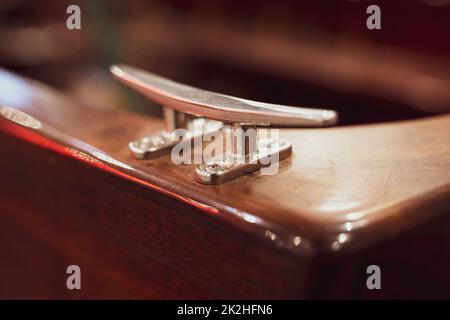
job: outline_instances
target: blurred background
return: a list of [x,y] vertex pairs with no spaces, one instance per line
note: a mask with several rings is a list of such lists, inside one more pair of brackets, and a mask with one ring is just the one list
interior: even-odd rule
[[[84,1],[48,0],[0,0],[0,66],[59,88],[80,101],[80,104],[102,109],[126,108],[137,112],[159,114],[161,109],[119,84],[110,75],[108,69],[112,63],[127,63],[191,85],[219,92],[267,102],[312,107],[325,107],[340,110],[343,125],[416,118],[450,111],[450,0],[349,1],[261,0],[236,1],[164,0],[88,0]],[[81,30],[68,30],[66,26],[66,9],[71,3],[81,7]],[[381,9],[381,30],[367,30],[367,6],[377,4]]]

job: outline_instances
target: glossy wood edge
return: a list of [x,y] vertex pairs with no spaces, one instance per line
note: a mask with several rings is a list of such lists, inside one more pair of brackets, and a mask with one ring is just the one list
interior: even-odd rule
[[[70,158],[72,158],[99,169],[110,173],[118,177],[140,185],[158,192],[192,207],[196,208],[209,215],[216,216],[230,223],[253,233],[264,239],[266,238],[267,230],[274,230],[273,233],[286,238],[295,238],[297,235],[284,234],[284,229],[279,229],[274,225],[251,214],[236,210],[227,206],[220,207],[219,205],[213,206],[189,197],[186,197],[150,181],[155,179],[144,172],[137,170],[126,164],[112,158],[103,152],[50,126],[44,124],[36,119],[34,119],[34,123],[40,123],[37,127],[29,127],[7,119],[4,117],[0,117],[0,130],[7,134]],[[293,247],[283,245],[283,237],[278,242],[269,241],[269,243],[274,244],[285,249],[293,249]],[[306,253],[310,251],[311,246],[303,246],[298,250],[293,251]],[[250,228],[247,226],[252,226],[260,229]],[[233,216],[229,216],[230,212]]]
[[[209,201],[203,196],[194,197],[185,195],[178,190],[168,187],[166,183],[154,176],[111,157],[105,153],[48,125],[42,123],[37,127],[27,127],[22,124],[8,120],[4,118],[0,123],[0,128],[7,133],[62,154],[85,162],[99,169],[108,171],[117,176],[152,189],[186,204],[198,208],[208,214],[215,216],[240,228],[246,230],[278,247],[297,253],[308,254],[321,250],[337,253],[355,250],[381,240],[433,218],[448,211],[450,183],[438,190],[434,190],[431,194],[425,194],[417,198],[385,208],[382,216],[367,214],[361,225],[366,226],[370,224],[372,228],[361,227],[345,232],[347,221],[329,221],[326,228],[322,230],[321,238],[311,239],[302,236],[300,243],[298,233],[284,226],[262,218],[250,212],[246,212],[214,201]],[[430,201],[436,204],[431,214],[422,215],[412,214],[411,219],[403,220],[408,214],[417,212],[417,207],[427,210]],[[385,219],[388,215],[392,221],[398,220],[395,226],[386,228]],[[19,77],[2,71],[4,77],[8,77],[13,81],[20,81]],[[44,86],[38,84],[34,90],[45,90],[49,90]],[[339,246],[339,240],[345,240],[345,246]],[[36,86],[36,82],[26,80],[33,86]],[[372,210],[379,210],[375,206]]]

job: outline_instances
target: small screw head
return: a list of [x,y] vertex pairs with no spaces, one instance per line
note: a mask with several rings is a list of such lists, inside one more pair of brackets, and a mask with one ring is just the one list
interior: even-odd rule
[[158,136],[145,137],[138,141],[137,146],[138,148],[145,149],[147,150],[152,148],[161,146],[167,143],[169,139],[166,137],[162,135],[156,135]]
[[216,172],[224,171],[230,168],[231,166],[231,164],[227,162],[223,161],[214,161],[205,165],[205,169],[211,172],[218,173]]

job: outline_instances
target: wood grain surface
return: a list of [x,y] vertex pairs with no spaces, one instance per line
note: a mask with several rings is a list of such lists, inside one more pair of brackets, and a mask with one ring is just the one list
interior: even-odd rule
[[102,112],[78,105],[49,89],[17,77],[7,72],[2,72],[0,101],[2,105],[18,108],[69,135],[77,138],[102,151],[107,155],[133,168],[131,174],[175,195],[216,212],[218,217],[285,247],[296,250],[328,249],[334,251],[339,251],[354,247],[361,247],[392,235],[447,212],[450,200],[450,116],[446,115],[402,122],[321,129],[282,129],[280,135],[293,143],[293,158],[282,162],[278,174],[271,176],[262,176],[256,173],[219,186],[205,186],[195,182],[193,166],[189,165],[175,166],[169,156],[143,161],[131,159],[126,143],[134,139],[156,131],[162,128],[162,120],[124,112]]
[[[293,141],[294,158],[283,162],[277,176],[250,175],[219,186],[205,186],[195,182],[192,165],[174,166],[168,156],[146,161],[132,160],[127,149],[127,142],[162,128],[162,120],[125,112],[104,112],[82,105],[43,85],[2,70],[0,74],[0,104],[22,110],[66,135],[50,138],[5,119],[0,119],[1,171],[0,249],[2,253],[0,297],[63,298],[225,298],[380,297],[449,297],[450,257],[444,248],[449,238],[450,170],[450,115],[403,122],[313,130],[283,128],[280,135]],[[87,273],[86,287],[80,292],[69,292],[65,287],[65,265],[79,263]],[[389,282],[383,288],[383,292],[367,292],[365,285],[365,268],[372,263],[381,265]]]

